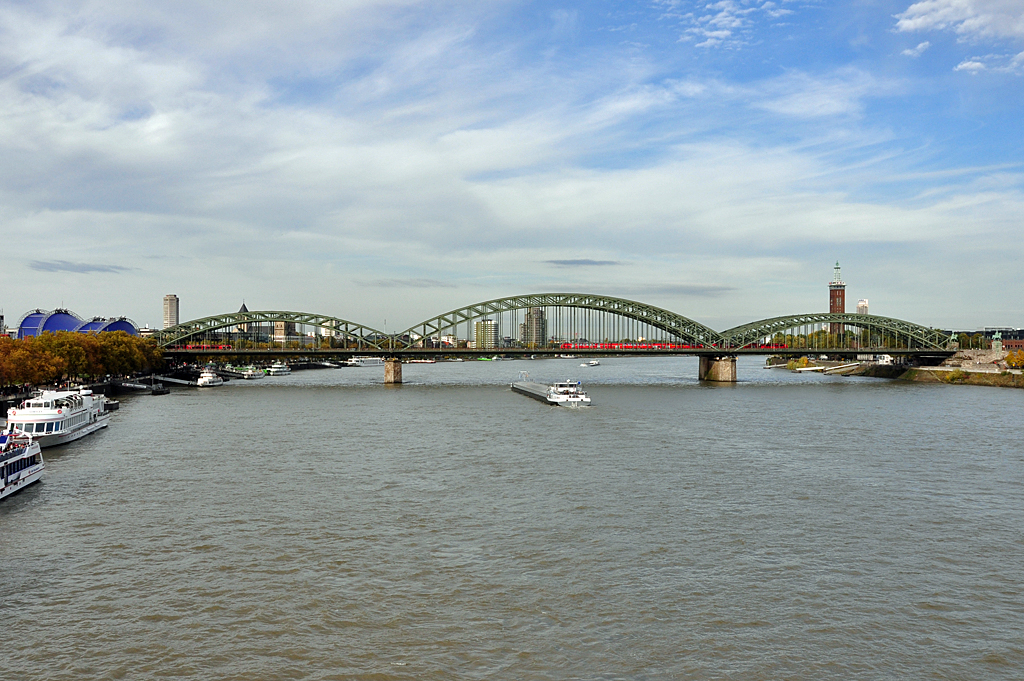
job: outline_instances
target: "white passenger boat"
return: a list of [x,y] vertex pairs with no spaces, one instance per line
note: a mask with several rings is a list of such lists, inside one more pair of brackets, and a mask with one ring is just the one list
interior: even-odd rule
[[251,380],[264,378],[266,374],[263,369],[259,369],[252,365],[244,366],[237,366],[227,365],[225,369],[234,373],[246,380]]
[[584,363],[579,364],[582,367],[594,366],[598,366],[600,365],[600,361],[596,359],[594,359]]
[[206,368],[201,373],[197,383],[198,387],[213,387],[222,385],[225,381],[210,368]]
[[291,373],[291,369],[286,363],[278,361],[273,363],[266,371],[266,374],[272,376],[286,375]]
[[365,367],[366,366],[384,366],[384,360],[379,357],[353,357],[346,361],[347,366]]
[[545,385],[525,380],[529,378],[527,372],[520,372],[520,380],[511,384],[511,389],[516,392],[541,401],[551,405],[573,407],[587,406],[591,405],[591,400],[582,387],[580,381],[569,380],[549,385]]
[[40,444],[30,435],[18,433],[0,435],[0,499],[16,492],[39,480],[43,473],[45,465],[42,458]]
[[44,391],[23,402],[16,408],[8,409],[6,433],[28,433],[43,448],[73,441],[107,426],[110,416],[104,409],[105,398],[101,395],[93,395],[92,390],[83,389],[76,391]]

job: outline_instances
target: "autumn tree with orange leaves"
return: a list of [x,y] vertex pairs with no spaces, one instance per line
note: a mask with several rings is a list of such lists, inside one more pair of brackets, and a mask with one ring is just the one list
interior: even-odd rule
[[162,353],[153,341],[118,331],[93,334],[67,332],[47,333],[19,340],[0,336],[0,385],[24,384],[41,385],[68,380],[86,380],[108,375],[127,375],[162,366]]

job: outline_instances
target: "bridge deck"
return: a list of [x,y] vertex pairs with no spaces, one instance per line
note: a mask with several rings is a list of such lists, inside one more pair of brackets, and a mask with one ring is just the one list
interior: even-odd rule
[[575,357],[641,357],[664,356],[703,356],[714,357],[737,356],[781,356],[796,357],[825,354],[830,357],[855,359],[857,355],[881,355],[946,358],[955,354],[955,350],[947,350],[912,348],[863,348],[857,349],[820,347],[816,348],[748,348],[738,349],[716,348],[626,349],[576,349],[554,348],[539,349],[507,348],[472,349],[466,348],[405,348],[392,350],[331,348],[303,349],[164,349],[165,356],[175,358],[217,357],[316,358],[367,356],[403,359],[478,358],[498,355],[521,359],[530,357],[547,358],[568,355]]

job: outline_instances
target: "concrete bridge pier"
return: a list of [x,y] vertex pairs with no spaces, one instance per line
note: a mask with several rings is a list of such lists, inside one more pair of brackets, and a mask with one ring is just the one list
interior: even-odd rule
[[700,356],[699,373],[699,379],[703,381],[722,382],[727,382],[734,383],[737,381],[736,356],[719,357],[711,356]]
[[391,384],[402,384],[402,363],[401,359],[391,358],[385,359],[385,378],[384,382],[386,385]]

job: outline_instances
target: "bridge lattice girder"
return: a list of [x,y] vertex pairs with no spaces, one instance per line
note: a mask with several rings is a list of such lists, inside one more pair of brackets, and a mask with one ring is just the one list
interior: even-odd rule
[[952,337],[940,331],[902,320],[874,315],[867,315],[848,313],[811,313],[765,319],[729,329],[721,333],[723,348],[742,349],[765,339],[771,339],[774,335],[805,326],[827,323],[836,323],[874,333],[897,335],[906,339],[909,347],[924,349],[947,350]]
[[721,341],[721,336],[715,331],[697,322],[670,311],[640,302],[606,296],[574,293],[546,293],[507,297],[478,303],[454,310],[416,324],[398,335],[408,337],[414,334],[427,337],[453,329],[458,325],[492,314],[522,309],[552,307],[574,308],[600,311],[632,319],[673,334],[683,343],[700,347],[714,346]]
[[743,349],[777,334],[807,326],[834,323],[875,333],[896,335],[907,341],[907,347],[947,351],[952,338],[943,332],[902,320],[874,315],[839,313],[814,313],[770,318],[739,326],[720,333],[695,321],[664,309],[635,301],[598,295],[567,293],[546,293],[501,298],[463,307],[424,321],[399,334],[389,336],[377,329],[332,316],[290,311],[254,311],[217,315],[190,321],[158,332],[153,336],[161,347],[176,346],[207,333],[249,325],[265,325],[281,322],[317,327],[333,333],[337,331],[342,339],[368,349],[386,350],[406,347],[414,333],[426,337],[453,329],[460,324],[493,314],[521,309],[562,307],[601,311],[645,323],[672,334],[683,344],[704,348]]
[[265,325],[277,322],[291,323],[317,327],[332,332],[338,332],[342,339],[360,343],[366,348],[385,349],[390,341],[383,332],[363,325],[336,317],[302,312],[280,311],[250,311],[217,315],[190,321],[156,332],[153,337],[161,347],[178,345],[194,337],[210,332],[250,325]]

